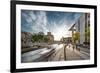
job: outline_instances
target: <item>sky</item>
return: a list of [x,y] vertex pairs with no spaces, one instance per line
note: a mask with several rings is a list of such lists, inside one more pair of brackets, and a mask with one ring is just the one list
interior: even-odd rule
[[51,32],[52,34],[53,36],[54,34],[54,40],[59,40],[63,37],[69,37],[71,36],[71,32],[67,30],[69,30],[69,29],[75,22],[82,14],[83,13],[73,12],[62,12],[58,11],[60,12],[54,11],[45,11],[31,10],[21,10],[21,31],[23,31],[33,33],[43,32],[46,36],[47,32]]

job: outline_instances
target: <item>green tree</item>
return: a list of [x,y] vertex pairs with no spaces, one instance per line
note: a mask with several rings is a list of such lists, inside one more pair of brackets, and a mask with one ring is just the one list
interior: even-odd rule
[[74,39],[73,48],[74,50],[76,46],[77,49],[77,45],[76,42],[79,41],[80,37],[80,33],[79,32],[75,32],[73,35],[73,41]]
[[87,38],[87,42],[91,41],[90,40],[90,26],[86,28],[85,29],[85,37]]
[[43,41],[43,35],[38,35],[40,34],[36,35],[33,35],[32,37],[32,41],[35,42],[39,42]]
[[75,32],[73,36],[74,43],[76,43],[76,40],[77,42],[80,38],[80,33],[79,32]]
[[44,42],[48,42],[49,41],[49,37],[48,39],[45,35],[44,38]]

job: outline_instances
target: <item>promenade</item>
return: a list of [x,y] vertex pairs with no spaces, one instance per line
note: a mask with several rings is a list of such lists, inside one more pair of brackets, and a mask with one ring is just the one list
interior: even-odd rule
[[[34,51],[27,52],[22,54],[22,57],[21,55],[22,62],[26,63],[27,62],[46,62],[50,61],[48,62],[53,61],[63,61],[78,60],[86,60],[90,59],[90,53],[88,51],[90,50],[86,48],[82,49],[84,48],[79,49],[81,50],[73,49],[73,45],[69,44],[70,45],[65,46],[65,44],[61,44],[57,45],[59,44],[55,44],[53,45],[52,45],[50,49],[45,48],[36,50]],[[87,52],[83,50],[86,49],[87,49]]]
[[51,56],[50,57],[48,60],[49,61],[64,61],[67,60],[65,61],[70,60],[86,60],[90,58],[90,54],[86,52],[85,52],[82,50],[78,51],[80,50],[74,49],[73,48],[71,44],[65,47],[63,45],[60,49],[56,50],[56,52]]

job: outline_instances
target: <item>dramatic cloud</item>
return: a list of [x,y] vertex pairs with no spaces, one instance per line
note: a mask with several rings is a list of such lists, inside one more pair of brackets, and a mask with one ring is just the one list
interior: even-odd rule
[[[21,23],[22,27],[22,31],[27,31],[32,33],[36,33],[40,32],[40,31],[45,33],[49,31],[48,30],[46,27],[47,23],[47,19],[46,12],[42,11],[30,11],[22,10],[22,25]],[[24,29],[27,28],[29,29]]]
[[21,27],[22,31],[24,31],[34,33],[42,32],[46,34],[48,33],[46,32],[51,32],[54,36],[55,40],[59,40],[63,37],[67,37],[72,35],[71,34],[68,30],[71,26],[71,25],[75,23],[75,21],[79,18],[82,13],[68,12],[60,12],[46,11],[42,11],[28,10],[22,10],[21,13]]
[[55,21],[53,21],[48,24],[52,26],[49,27],[49,31],[53,33],[52,34],[54,35],[55,40],[59,40],[63,37],[67,36],[69,32],[68,33],[68,28],[67,21],[64,19],[61,20],[57,22]]

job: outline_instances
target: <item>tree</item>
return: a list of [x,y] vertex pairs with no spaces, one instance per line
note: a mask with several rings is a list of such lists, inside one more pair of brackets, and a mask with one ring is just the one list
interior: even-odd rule
[[76,42],[77,41],[80,39],[80,33],[79,32],[75,32],[73,35],[73,39],[75,44]]
[[33,35],[32,37],[32,41],[35,42],[39,42],[43,41],[43,37],[45,36],[41,35],[37,34],[39,35]]
[[49,37],[48,39],[45,35],[44,38],[44,42],[48,42],[49,41]]
[[87,42],[91,41],[90,40],[90,27],[86,27],[88,28],[85,28],[85,37],[87,38]]
[[73,46],[73,50],[76,46],[77,49],[77,45],[76,42],[79,41],[80,37],[80,33],[79,32],[75,32],[73,35],[73,39],[74,41]]

